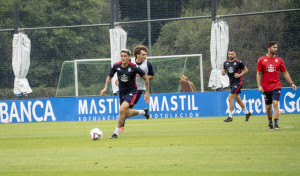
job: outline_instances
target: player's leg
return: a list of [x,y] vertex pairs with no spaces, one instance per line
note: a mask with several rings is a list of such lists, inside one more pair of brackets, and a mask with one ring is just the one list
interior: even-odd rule
[[113,138],[117,138],[118,135],[120,131],[120,129],[125,120],[126,114],[126,113],[128,110],[130,106],[130,104],[128,102],[124,101],[123,102],[120,107],[119,112],[119,118],[116,129],[114,133],[110,138],[113,139]]
[[279,130],[278,122],[279,116],[279,105],[277,100],[273,100],[272,104],[273,102],[273,109],[274,123],[274,129]]
[[272,130],[273,130],[273,126],[272,115],[272,104],[268,104],[267,106],[266,104],[266,111],[269,123],[269,129]]
[[124,122],[121,128],[120,129],[120,133],[124,133],[123,132],[125,128],[126,117],[124,121]]
[[147,115],[148,113],[148,108],[143,109],[145,110],[141,110],[129,109],[127,110],[126,117],[127,118],[137,115],[144,115],[148,120],[149,116],[147,117],[146,113]]
[[[119,118],[118,126],[114,134],[111,138],[116,138],[120,131],[120,130],[124,124],[125,120],[125,118],[131,117],[135,115],[143,115],[147,118],[145,119],[149,119],[148,110],[146,107],[144,110],[134,110],[130,109],[136,104],[134,104],[137,96],[138,94],[138,92],[127,92],[129,93],[121,94],[120,92],[120,102],[122,102],[120,107]],[[127,108],[122,108],[123,106],[123,105]],[[113,137],[114,136],[116,137]]]
[[238,94],[235,98],[236,101],[240,106],[243,110],[243,111],[246,115],[246,117],[245,121],[248,121],[251,115],[251,114],[247,109],[244,103],[241,99],[240,95]]
[[228,118],[223,121],[225,122],[232,122],[233,118],[232,118],[234,107],[234,100],[236,96],[240,93],[241,85],[239,84],[235,84],[237,83],[233,84],[229,87],[231,87],[231,91],[227,99],[228,99],[229,105],[229,116]]
[[[134,104],[129,108],[132,109],[133,109],[135,105],[136,105],[140,98],[143,92],[142,90],[138,90],[138,95],[137,93],[136,97],[134,101]],[[120,133],[122,133],[124,131],[125,127],[125,123],[126,119],[125,118],[123,125],[122,123],[122,127],[120,129]],[[130,117],[135,115],[136,114],[131,114],[129,111],[129,114],[126,114],[126,118]],[[137,113],[136,115],[138,115]]]
[[279,102],[281,93],[281,89],[276,89],[272,91],[272,100],[273,108],[274,124],[274,128],[275,130],[279,130],[280,129],[278,125],[279,115]]
[[234,94],[230,93],[227,99],[228,99],[229,105],[229,114],[228,118],[223,121],[226,122],[231,122],[233,117],[231,116],[233,116],[234,104],[234,100],[236,96],[236,94]]
[[238,95],[236,96],[235,97],[236,102],[240,105],[240,106],[243,110],[246,115],[248,113],[248,111],[244,103],[241,99],[240,95]]
[[126,116],[127,113],[129,109],[130,105],[128,102],[124,101],[121,105],[120,107],[119,114],[119,118],[117,127],[120,128],[121,128],[123,123],[124,123]]
[[[128,109],[126,113],[126,118],[133,117],[131,116],[139,115],[140,111],[139,113],[139,110],[129,109]],[[141,112],[142,111],[144,110],[141,110]],[[142,112],[142,113],[143,113],[144,112]]]
[[272,114],[272,91],[268,91],[270,92],[265,92],[263,93],[264,95],[265,102],[266,106],[266,111],[269,123],[269,125],[268,125],[270,130],[273,130]]
[[129,100],[131,104],[130,105],[130,109],[127,110],[126,114],[126,118],[127,118],[137,115],[144,115],[146,114],[145,110],[134,110],[133,108],[140,98],[142,94],[143,91],[138,91],[133,97],[132,99],[128,99],[127,101],[129,102]]

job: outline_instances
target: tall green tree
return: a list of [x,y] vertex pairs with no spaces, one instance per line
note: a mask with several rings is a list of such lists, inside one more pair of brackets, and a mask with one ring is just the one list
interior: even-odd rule
[[[299,42],[295,43],[299,38],[299,33],[300,29],[298,23],[297,16],[290,17],[300,12],[287,12],[285,13],[276,13],[272,14],[223,18],[229,25],[229,38],[230,36],[229,48],[236,50],[238,54],[238,58],[245,62],[250,72],[245,75],[244,84],[246,88],[256,88],[256,83],[255,76],[257,59],[266,52],[265,45],[267,41],[276,40],[280,42],[278,55],[283,57],[290,72],[295,73],[294,67],[300,65],[296,58],[299,57]],[[163,26],[159,37],[153,47],[154,55],[187,54],[202,53],[204,60],[204,71],[205,85],[207,85],[211,68],[210,63],[210,34],[212,19],[196,19],[198,20],[179,21],[171,22]],[[237,4],[232,5],[230,1],[218,1],[218,7],[217,14],[220,15],[256,12],[294,8],[299,7],[296,1],[288,1],[272,0],[258,1],[236,0]],[[205,8],[199,8],[201,1],[191,1],[185,11],[184,16],[205,16],[211,14],[211,7],[209,7],[207,1],[203,1]]]
[[[102,58],[110,56],[109,36],[108,27],[90,27],[76,28],[54,29],[30,30],[23,30],[31,40],[31,66],[27,77],[32,87],[37,87],[41,86],[50,87],[56,87],[62,62],[68,60],[90,58]],[[85,0],[81,1],[73,0],[55,0],[49,1],[45,0],[11,1],[0,0],[0,19],[1,29],[10,28],[14,28],[14,19],[13,15],[14,9],[14,2],[19,3],[20,25],[21,28],[47,27],[92,24],[97,24],[108,23],[110,20],[110,5],[109,1],[103,0]],[[5,88],[13,87],[13,73],[11,67],[11,52],[13,32],[0,32],[1,40],[6,42],[0,42],[0,50],[6,52],[0,55],[2,64],[0,72],[1,78],[1,82],[0,87]]]
[[[155,19],[176,18],[181,16],[184,8],[188,3],[189,0],[167,0],[169,1],[161,0],[150,0],[150,8],[151,20]],[[121,21],[130,21],[147,20],[147,0],[140,1],[142,0],[130,0],[122,1],[120,0],[119,3],[120,11],[120,15]],[[148,45],[148,36],[147,23],[139,23],[131,25],[124,25],[124,29],[128,32],[129,44],[138,42],[145,45]],[[151,32],[152,30],[151,36],[152,44],[155,43],[159,35],[160,28],[167,22],[151,22]]]

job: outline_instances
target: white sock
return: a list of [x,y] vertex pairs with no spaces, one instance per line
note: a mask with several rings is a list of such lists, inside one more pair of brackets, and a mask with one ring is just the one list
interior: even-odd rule
[[145,111],[143,110],[137,110],[139,111],[139,115],[145,115]]
[[233,111],[229,111],[229,117],[232,118]]
[[121,129],[116,127],[116,129],[114,133],[114,134],[118,135],[120,130]]
[[246,114],[250,113],[249,112],[246,107],[245,109],[244,107],[243,112]]

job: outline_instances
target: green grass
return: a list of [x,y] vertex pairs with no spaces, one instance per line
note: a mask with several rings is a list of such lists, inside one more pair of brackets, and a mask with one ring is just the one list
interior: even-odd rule
[[[132,175],[176,175],[180,176],[203,175],[226,175],[231,176],[252,175],[300,175],[300,120],[299,115],[283,115],[280,120],[281,131],[268,131],[266,116],[252,116],[248,122],[244,122],[244,117],[235,117],[232,123],[223,123],[224,117],[209,117],[174,119],[153,119],[147,120],[141,119],[137,120],[131,119],[127,120],[125,131],[116,139],[109,139],[115,129],[116,121],[74,122],[63,122],[4,124],[0,124],[0,174],[5,176],[32,175],[52,176],[57,175],[71,176],[84,175],[117,175],[121,176]],[[101,128],[105,135],[100,141],[92,141],[89,136],[89,131],[95,127]]]

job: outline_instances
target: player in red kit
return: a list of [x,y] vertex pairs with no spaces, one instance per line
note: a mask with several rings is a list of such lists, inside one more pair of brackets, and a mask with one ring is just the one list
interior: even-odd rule
[[[274,129],[279,130],[278,122],[279,114],[279,108],[278,101],[280,100],[281,90],[281,83],[279,77],[279,70],[281,71],[288,83],[290,83],[294,91],[298,90],[297,89],[285,67],[283,60],[279,57],[275,55],[277,51],[278,42],[274,41],[267,42],[268,53],[260,58],[259,59],[257,65],[257,73],[256,78],[257,80],[258,90],[264,94],[265,101],[266,105],[266,110],[269,122],[269,129],[272,130]],[[272,120],[272,104],[273,105],[274,127]]]

